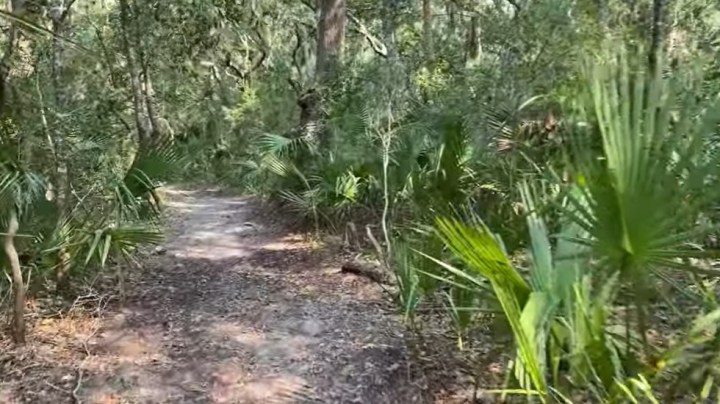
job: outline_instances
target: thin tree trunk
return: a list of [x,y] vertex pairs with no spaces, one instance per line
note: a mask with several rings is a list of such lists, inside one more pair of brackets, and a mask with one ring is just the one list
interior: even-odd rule
[[14,303],[12,325],[12,334],[15,343],[21,344],[25,344],[25,322],[24,318],[25,306],[25,288],[18,254],[14,243],[14,239],[18,230],[19,226],[17,215],[14,209],[11,209],[8,227],[4,239],[4,250],[7,257],[10,268],[13,281],[14,297]]
[[[12,58],[19,38],[19,30],[14,21],[11,21],[7,36],[7,40],[5,50],[0,61],[0,116],[4,116],[9,113],[10,99],[10,75]],[[10,0],[10,10],[13,14],[22,16],[25,11],[25,6],[26,0]]]
[[0,115],[4,116],[7,115],[10,97],[10,82],[9,84],[11,65],[12,55],[13,55],[17,40],[17,29],[14,22],[12,22],[8,32],[6,47],[1,61],[0,62]]
[[468,31],[467,44],[467,57],[469,62],[474,62],[479,58],[481,51],[480,43],[479,38],[479,17],[477,14],[473,14],[470,21],[470,26]]
[[[63,4],[57,6],[59,11],[54,15],[52,21],[53,25],[52,60],[52,81],[54,89],[54,97],[55,109],[60,112],[64,111],[67,101],[67,97],[65,88],[63,82],[63,77],[65,58],[65,47],[61,38],[65,37],[66,31],[66,19],[69,15],[70,9],[63,8]],[[64,205],[70,193],[68,183],[68,171],[65,140],[61,123],[56,120],[53,139],[56,156],[55,167],[55,184],[58,190],[57,201],[60,212],[65,212]],[[67,5],[71,8],[73,1],[72,1]]]
[[132,43],[131,48],[134,48],[140,68],[140,73],[142,77],[140,86],[141,88],[145,112],[148,118],[147,125],[148,127],[147,132],[150,142],[159,135],[159,129],[158,116],[155,108],[152,82],[149,71],[149,61],[145,49],[145,45],[143,42],[143,34],[139,20],[140,10],[137,0],[132,0],[132,10],[133,20],[127,22],[132,24]]
[[141,145],[148,143],[148,135],[144,118],[142,113],[144,101],[138,72],[135,60],[135,56],[129,38],[130,25],[129,5],[127,0],[119,0],[120,16],[121,25],[123,50],[127,61],[127,68],[131,83],[133,99],[133,112],[136,124],[138,135],[138,140]]
[[142,86],[146,109],[149,120],[150,137],[153,139],[158,137],[160,129],[158,121],[157,114],[154,103],[154,99],[151,79],[149,74],[149,70],[146,63],[144,63],[142,71],[143,77],[143,86]]
[[388,60],[392,63],[396,63],[398,56],[396,42],[396,24],[398,4],[397,5],[398,0],[384,0],[385,14],[383,21],[383,32],[385,45],[386,47]]
[[446,10],[448,17],[448,29],[452,37],[455,34],[457,26],[456,20],[456,16],[457,12],[456,6],[451,0],[446,3]]
[[432,45],[433,40],[432,35],[432,11],[431,0],[422,0],[422,10],[423,32],[423,42],[425,53],[425,58],[430,58],[432,54]]
[[651,72],[655,72],[658,66],[658,60],[661,56],[664,49],[665,35],[665,10],[667,6],[667,0],[653,0],[653,19],[650,50],[648,55],[649,61],[649,67]]
[[[54,95],[55,109],[60,112],[66,109],[67,99],[66,89],[63,82],[63,78],[65,59],[65,45],[62,39],[66,36],[67,22],[75,0],[71,0],[66,3],[62,0],[55,4],[51,15],[53,32],[52,63],[52,80],[54,88]],[[56,204],[59,214],[58,226],[63,226],[67,219],[68,211],[68,203],[71,196],[69,167],[67,155],[67,148],[61,122],[56,118],[53,138],[55,153],[55,170]],[[67,286],[69,267],[69,255],[66,248],[61,248],[58,253],[56,267],[56,277],[58,288],[63,290]]]
[[[433,27],[432,0],[422,0],[422,11],[423,33],[423,49],[424,63],[428,69],[432,68],[434,57],[434,50]],[[421,91],[421,97],[424,102],[427,102],[429,98],[428,89],[424,87]]]

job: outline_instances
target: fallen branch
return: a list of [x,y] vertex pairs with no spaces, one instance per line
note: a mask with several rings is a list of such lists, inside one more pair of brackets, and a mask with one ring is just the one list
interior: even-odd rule
[[53,384],[45,380],[42,382],[48,386],[54,389],[67,394],[70,394],[71,392],[67,390]]
[[78,373],[76,385],[72,391],[67,390],[49,382],[46,380],[43,381],[46,385],[56,390],[61,392],[72,396],[75,403],[78,404],[82,404],[82,400],[80,398],[77,394],[80,388],[83,379],[83,375],[82,366],[84,366],[85,362],[88,359],[86,358],[80,365],[77,369],[77,375]]
[[377,283],[382,284],[387,284],[389,283],[385,276],[374,268],[362,263],[356,262],[348,262],[343,264],[341,268],[341,273],[348,273],[364,277],[369,279]]
[[[369,225],[366,225],[366,231],[367,235],[370,241],[373,245],[376,250],[379,259],[384,270],[384,275],[388,277],[393,273],[390,266],[389,261],[388,263],[389,258],[380,245],[374,236],[371,229]],[[391,299],[394,299],[395,297],[393,293],[385,287],[383,283],[379,283],[385,293],[389,295]]]
[[71,393],[74,400],[76,404],[82,404],[82,401],[77,394],[81,386],[81,385],[83,378],[83,372],[82,367],[84,366],[86,359],[87,361],[87,356],[78,368],[77,371],[78,375],[77,377],[77,381],[75,387],[72,391]]

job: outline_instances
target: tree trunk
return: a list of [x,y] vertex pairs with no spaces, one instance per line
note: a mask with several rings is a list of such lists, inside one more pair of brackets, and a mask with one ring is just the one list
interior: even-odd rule
[[340,61],[344,39],[345,28],[346,24],[346,0],[319,0],[320,4],[320,15],[318,21],[317,52],[316,65],[316,81],[320,84],[324,84],[333,79]]
[[396,63],[398,56],[396,42],[396,24],[398,5],[398,0],[384,0],[385,15],[383,19],[383,32],[384,40],[387,52],[387,58],[392,63]]
[[[66,109],[67,99],[67,93],[63,80],[65,57],[65,45],[62,39],[66,37],[67,23],[74,0],[68,2],[62,1],[53,4],[50,15],[52,22],[53,37],[52,48],[52,79],[54,90],[54,101],[56,111],[62,112]],[[58,226],[63,226],[68,214],[68,202],[71,196],[69,168],[67,154],[67,148],[61,122],[56,118],[53,140],[55,153],[55,168],[54,183],[56,190],[56,204],[59,214]],[[69,258],[67,249],[63,248],[58,252],[56,267],[56,277],[58,288],[63,290],[67,285],[67,280],[69,269]]]
[[149,61],[145,50],[146,46],[143,42],[143,31],[141,28],[141,21],[139,21],[140,9],[137,0],[132,0],[132,6],[131,13],[134,17],[132,21],[132,44],[131,48],[134,48],[140,68],[140,73],[142,77],[141,84],[141,90],[144,103],[145,112],[147,115],[147,128],[148,140],[152,142],[159,134],[160,128],[158,120],[158,116],[154,102],[154,94],[149,69]]
[[14,303],[12,325],[12,334],[15,343],[21,344],[25,343],[25,322],[24,318],[25,306],[25,288],[18,254],[14,244],[14,239],[19,227],[17,215],[14,209],[11,209],[8,226],[4,240],[4,250],[7,257],[13,281],[14,297]]
[[147,115],[149,119],[149,131],[151,140],[160,137],[160,129],[157,114],[154,103],[154,98],[151,79],[149,74],[149,70],[145,61],[142,68],[143,80],[142,90],[146,106]]
[[310,135],[316,132],[316,128],[315,126],[319,124],[320,116],[319,110],[320,96],[315,89],[311,88],[300,94],[297,103],[301,110],[300,119],[301,136],[305,136]]
[[[20,32],[15,22],[11,20],[7,36],[7,40],[5,50],[0,63],[0,116],[8,115],[10,102],[10,74],[12,58],[16,47]],[[25,9],[26,0],[11,0],[10,5],[10,10],[14,15],[23,16]]]
[[[54,89],[54,97],[55,109],[62,113],[66,106],[67,102],[67,96],[65,87],[63,82],[63,78],[65,59],[65,46],[62,40],[66,35],[66,20],[70,14],[70,9],[65,7],[62,3],[54,5],[55,10],[51,16],[53,36],[52,47],[52,81]],[[56,200],[61,213],[65,211],[64,206],[65,201],[69,198],[70,193],[68,181],[68,172],[66,146],[61,122],[55,122],[55,129],[53,139],[56,156],[55,167],[55,185],[57,188],[57,196]],[[71,7],[73,2],[70,2],[66,7]]]
[[429,58],[432,54],[432,13],[431,0],[422,0],[422,10],[423,32],[423,42],[425,53],[426,58]]
[[[300,135],[309,137],[321,135],[323,131],[322,126],[322,98],[327,86],[334,81],[340,63],[347,17],[346,12],[346,0],[318,0],[319,8],[317,26],[317,44],[315,78],[315,84],[318,88],[311,88],[299,96],[298,103],[301,109]],[[319,136],[321,146],[326,145],[327,139],[323,136]]]
[[127,62],[127,67],[132,89],[133,103],[133,112],[136,124],[136,128],[138,133],[138,140],[141,145],[147,144],[149,139],[144,117],[142,113],[144,101],[139,74],[136,64],[135,57],[130,41],[130,10],[127,0],[119,0],[121,31],[123,49]]
[[466,52],[468,61],[472,62],[476,61],[479,57],[481,53],[481,47],[479,39],[479,17],[477,14],[473,14],[470,21],[470,26],[468,31],[467,44],[467,48]]
[[451,0],[446,3],[446,12],[448,16],[448,31],[450,32],[450,36],[453,36],[455,34],[457,26],[456,18],[457,10],[456,6]]
[[667,0],[653,0],[653,19],[651,39],[651,43],[648,57],[650,72],[654,73],[658,66],[658,60],[661,56],[664,49],[665,33],[665,11],[667,4]]

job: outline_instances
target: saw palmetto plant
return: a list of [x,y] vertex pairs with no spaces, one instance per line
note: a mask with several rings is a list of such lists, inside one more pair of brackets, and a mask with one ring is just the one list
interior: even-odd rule
[[[274,202],[278,212],[320,233],[360,228],[356,248],[372,245],[380,268],[395,275],[387,290],[414,336],[436,327],[462,359],[472,359],[490,324],[515,342],[492,350],[508,357],[507,385],[491,387],[516,400],[575,402],[674,402],[680,395],[696,402],[714,398],[718,389],[717,268],[719,174],[720,9],[716,0],[669,1],[545,0],[522,1],[396,0],[78,1],[17,1],[9,1],[0,12],[0,265],[0,301],[16,292],[15,313],[23,308],[23,292],[71,297],[76,285],[107,269],[121,280],[142,245],[159,243],[162,233],[158,187],[170,180],[231,188]],[[462,361],[466,369],[452,369],[483,379],[484,367]]]
[[[31,271],[36,270],[33,278],[37,281],[53,277],[60,264],[68,272],[68,276],[77,275],[91,269],[96,270],[104,267],[109,260],[128,260],[139,246],[158,243],[162,238],[162,232],[157,225],[147,213],[146,204],[151,192],[157,187],[155,180],[166,172],[166,168],[176,163],[178,159],[171,149],[163,147],[138,157],[125,177],[91,188],[73,204],[64,217],[58,216],[58,210],[54,208],[56,195],[52,193],[52,182],[44,176],[28,171],[9,152],[0,163],[0,224],[4,230],[5,247],[0,254],[1,262],[11,262],[13,288],[16,298],[15,315],[15,340],[24,341],[24,327],[20,325],[24,304],[24,294]],[[57,256],[62,256],[62,262],[58,262]]]
[[[530,268],[527,276],[512,264],[499,238],[475,215],[469,221],[441,215],[437,220],[436,229],[451,253],[463,263],[459,268],[436,260],[450,276],[463,278],[475,285],[479,296],[486,293],[483,281],[488,281],[514,336],[517,352],[513,365],[515,382],[526,394],[537,394],[543,401],[566,397],[576,388],[599,400],[655,398],[651,382],[655,381],[657,360],[664,355],[646,336],[652,323],[650,303],[658,293],[657,281],[667,281],[679,288],[678,275],[719,276],[716,271],[690,263],[714,255],[692,243],[709,229],[695,226],[698,216],[714,202],[718,168],[717,156],[707,151],[720,116],[717,102],[701,107],[693,100],[677,96],[672,78],[662,78],[658,71],[648,72],[630,63],[625,53],[613,53],[590,68],[588,94],[581,105],[581,128],[573,136],[574,177],[560,197],[544,204],[560,216],[560,231],[552,239],[536,201],[534,187],[524,182],[521,188],[529,233]],[[693,360],[679,347],[664,353],[676,361]],[[711,389],[715,376],[704,372],[705,390]],[[592,135],[601,137],[601,148],[589,147]],[[712,321],[713,313],[695,323],[694,329]]]

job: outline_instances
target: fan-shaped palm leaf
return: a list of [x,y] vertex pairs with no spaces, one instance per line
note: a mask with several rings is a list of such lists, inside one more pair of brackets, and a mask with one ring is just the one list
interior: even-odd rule
[[[638,286],[646,285],[645,279],[653,266],[702,270],[677,263],[676,258],[708,255],[696,249],[688,248],[687,241],[695,239],[703,229],[692,229],[697,216],[718,194],[711,185],[715,181],[718,161],[702,152],[720,117],[720,103],[716,102],[703,110],[690,103],[677,104],[672,81],[656,74],[650,78],[640,70],[633,73],[626,58],[621,54],[593,68],[587,114],[589,121],[596,121],[602,138],[602,160],[583,152],[578,154],[586,157],[580,162],[579,193],[570,195],[571,209],[563,212],[588,234],[577,242],[593,247],[596,256],[605,260],[611,271],[620,270],[625,279],[634,279]],[[679,115],[678,123],[671,120],[672,114]],[[584,141],[576,136],[576,147]]]
[[157,181],[164,176],[172,172],[175,168],[179,167],[184,157],[174,145],[172,138],[168,137],[164,137],[157,140],[150,144],[145,146],[141,146],[133,162],[124,179],[125,185],[135,197],[143,197],[158,187]]
[[[518,351],[518,361],[515,376],[525,390],[537,390],[543,397],[547,392],[547,385],[545,380],[544,351],[546,336],[543,331],[548,329],[553,307],[548,294],[543,291],[533,292],[525,281],[511,264],[507,256],[495,236],[477,218],[471,227],[455,219],[438,218],[436,222],[438,230],[446,244],[455,255],[466,263],[470,269],[490,281],[494,292],[512,329]],[[473,278],[458,270],[453,270],[454,274],[473,281]],[[452,267],[443,265],[447,270]]]

